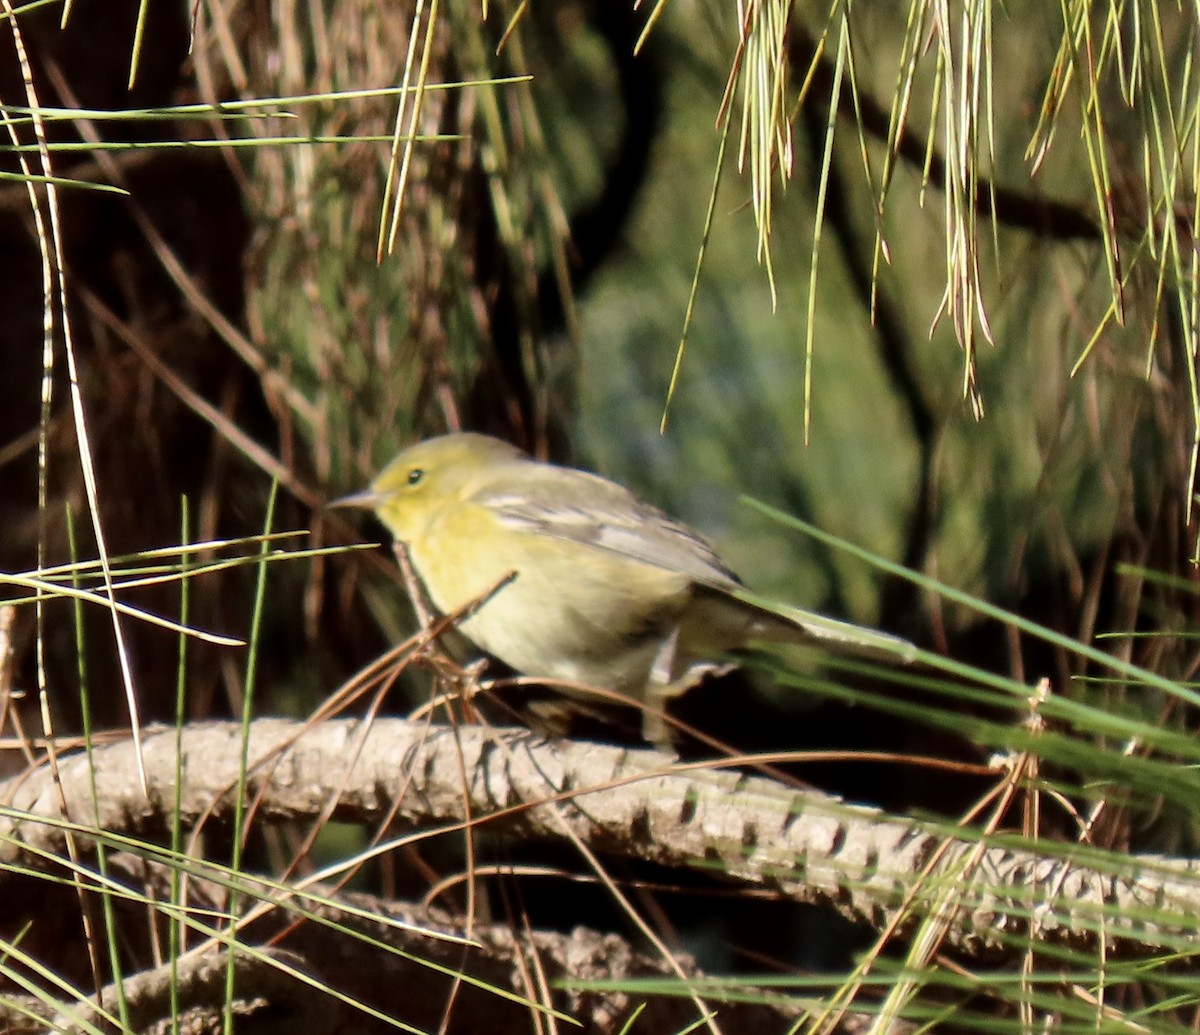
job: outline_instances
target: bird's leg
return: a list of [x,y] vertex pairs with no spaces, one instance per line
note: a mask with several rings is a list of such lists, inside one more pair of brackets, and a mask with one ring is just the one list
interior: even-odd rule
[[[689,664],[687,651],[680,657],[681,626],[677,622],[663,641],[652,664],[645,692],[643,716],[643,739],[666,751],[673,753],[666,715],[666,706],[669,701],[685,693],[709,677],[724,675],[738,667],[735,663],[691,660]],[[675,675],[681,664],[687,664],[681,675]]]
[[727,663],[692,661],[681,676],[675,675],[680,662],[679,644],[681,632],[681,623],[676,623],[662,642],[652,664],[645,692],[643,715],[643,738],[648,742],[673,754],[666,715],[666,706],[669,701],[683,694],[711,675],[724,673],[736,667]]
[[650,684],[656,687],[666,687],[673,682],[675,661],[680,631],[680,625],[676,623],[662,642],[652,664],[649,675]]
[[680,629],[679,623],[674,623],[668,635],[664,637],[650,669],[643,710],[642,727],[643,739],[652,744],[670,751],[670,736],[665,714],[665,703],[676,694],[673,688],[673,676]]
[[491,688],[491,679],[485,682],[483,677],[489,663],[488,659],[481,656],[461,667],[461,675],[460,690],[465,720],[471,722],[481,722],[481,716],[474,702],[476,694],[485,692]]

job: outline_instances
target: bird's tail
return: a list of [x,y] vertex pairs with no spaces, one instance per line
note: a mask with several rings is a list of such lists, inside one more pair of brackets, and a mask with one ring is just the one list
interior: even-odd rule
[[732,596],[758,613],[760,620],[754,623],[753,636],[757,639],[780,642],[814,642],[854,653],[880,657],[910,663],[916,658],[917,647],[903,638],[780,603],[739,588]]

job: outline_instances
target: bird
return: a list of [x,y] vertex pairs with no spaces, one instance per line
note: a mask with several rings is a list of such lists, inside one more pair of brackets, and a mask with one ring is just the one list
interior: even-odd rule
[[900,638],[755,597],[701,535],[617,483],[589,472],[540,461],[505,441],[478,433],[456,432],[424,440],[402,450],[363,491],[337,500],[331,505],[371,509],[406,551],[430,601],[442,615],[462,615],[457,629],[478,648],[515,670],[578,698],[597,693],[623,695],[642,710],[642,735],[649,742],[665,747],[670,738],[664,712],[668,702],[712,674],[729,669],[728,653],[753,641],[829,644],[852,651],[910,658],[914,647]]

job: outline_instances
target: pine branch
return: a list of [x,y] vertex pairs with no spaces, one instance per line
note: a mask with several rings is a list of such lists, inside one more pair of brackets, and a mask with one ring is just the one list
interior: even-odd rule
[[[1073,845],[1047,844],[1043,855],[1013,840],[984,844],[927,823],[847,804],[818,792],[798,791],[765,778],[709,769],[679,769],[662,753],[540,738],[525,731],[462,727],[460,731],[387,718],[367,728],[355,720],[330,721],[312,729],[285,720],[259,720],[250,733],[251,796],[259,801],[258,817],[278,820],[317,816],[336,793],[335,820],[374,823],[388,817],[399,829],[458,826],[467,820],[534,838],[560,839],[568,832],[599,852],[707,872],[769,889],[798,901],[828,905],[858,922],[909,931],[927,910],[953,910],[947,940],[964,953],[992,955],[1014,940],[1092,946],[1102,931],[1109,958],[1192,944],[1194,917],[1200,910],[1200,862],[1087,851]],[[174,731],[145,738],[149,799],[140,791],[131,743],[121,742],[97,749],[95,777],[101,828],[152,837],[164,831],[174,798]],[[185,730],[186,776],[179,795],[185,823],[229,811],[241,753],[241,733],[237,724],[201,724]],[[65,855],[62,828],[36,821],[60,817],[59,792],[44,769],[4,787],[14,810],[0,820],[0,863],[47,867],[45,853]],[[91,776],[83,754],[60,760],[61,791],[72,820],[92,828]],[[464,802],[460,773],[465,770],[471,801]]]

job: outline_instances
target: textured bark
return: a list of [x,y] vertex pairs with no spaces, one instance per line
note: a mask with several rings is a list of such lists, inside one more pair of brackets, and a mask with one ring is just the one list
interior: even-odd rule
[[[1088,945],[1102,928],[1109,953],[1175,947],[1187,939],[1200,903],[1196,861],[1094,854],[1085,866],[1063,856],[1077,849],[1047,845],[1047,854],[955,837],[924,824],[735,772],[677,768],[661,753],[580,743],[546,741],[523,731],[464,727],[458,731],[387,718],[368,727],[357,721],[332,721],[311,729],[285,720],[259,720],[249,730],[249,795],[261,818],[315,817],[335,796],[334,820],[368,822],[388,819],[401,829],[453,829],[467,820],[545,839],[578,838],[596,851],[677,867],[686,866],[768,888],[799,901],[830,904],[847,916],[882,929],[896,921],[909,925],[931,911],[948,923],[948,942],[965,952],[992,953],[1013,939]],[[164,830],[174,804],[175,732],[149,736],[144,747],[150,794],[139,787],[131,744],[115,743],[95,752],[95,777],[82,754],[60,761],[61,790],[71,820],[90,828],[97,807],[100,828],[151,837]],[[184,731],[184,782],[178,795],[185,825],[230,811],[242,751],[242,733],[234,724],[206,724]],[[14,810],[0,825],[0,861],[41,866],[64,850],[63,829],[35,819],[60,817],[59,790],[44,770],[4,787]],[[99,802],[91,803],[93,778]],[[899,915],[911,899],[911,914]],[[929,864],[930,876],[916,879]]]

